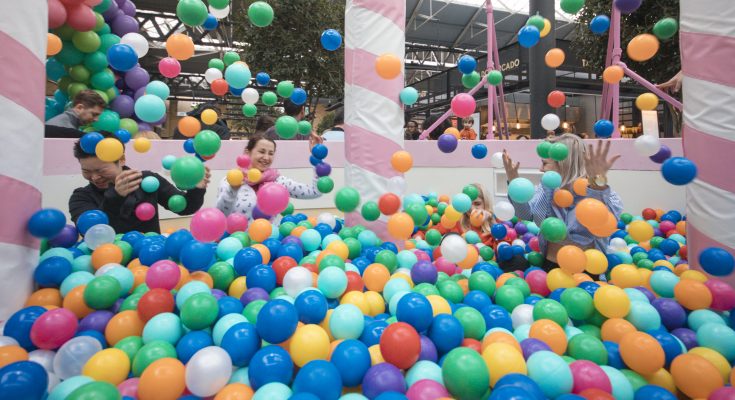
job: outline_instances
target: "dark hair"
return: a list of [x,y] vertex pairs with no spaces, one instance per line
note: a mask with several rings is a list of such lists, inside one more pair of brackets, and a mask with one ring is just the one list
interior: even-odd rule
[[262,115],[257,118],[255,126],[255,134],[262,134],[275,124],[274,119],[271,117],[266,115]]
[[255,135],[250,138],[247,143],[246,148],[247,151],[251,151],[256,147],[258,142],[262,140],[265,140],[271,142],[274,146],[274,151],[276,147],[276,143],[274,140],[259,134],[260,135]]
[[[438,125],[436,129],[429,134],[431,140],[437,140],[440,135],[444,133],[445,130],[451,127],[451,124],[447,118],[442,123]],[[423,130],[425,131],[438,120],[441,116],[440,114],[436,114],[431,116],[426,120],[424,122],[423,126]]]
[[[81,139],[76,141],[75,140],[73,152],[75,158],[79,160],[89,158],[97,157],[96,154],[91,154],[84,151],[81,146]],[[120,141],[115,135],[109,132],[105,131],[98,132],[105,138],[109,138]],[[125,147],[123,143],[123,153]]]
[[303,110],[303,105],[297,105],[294,103],[289,99],[285,99],[283,102],[283,106],[285,114],[290,116],[295,117]]
[[406,121],[406,127],[408,127],[408,124],[413,123],[413,124],[417,126],[415,127],[418,128],[419,126],[419,124],[414,120],[410,120]]
[[341,107],[334,111],[334,120],[333,124],[336,125],[334,126],[344,124],[344,109],[345,108]]
[[101,107],[103,109],[107,106],[104,100],[98,93],[93,90],[82,90],[74,97],[73,102],[73,106],[81,104],[87,108]]

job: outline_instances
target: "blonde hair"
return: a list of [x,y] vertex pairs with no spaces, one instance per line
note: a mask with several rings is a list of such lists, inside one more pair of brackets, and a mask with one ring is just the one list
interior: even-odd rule
[[142,131],[135,135],[135,138],[144,138],[152,140],[161,140],[161,137],[156,133],[152,131]]
[[[478,198],[482,199],[483,203],[483,209],[491,214],[491,218],[485,220],[481,226],[482,232],[486,233],[490,232],[492,223],[495,219],[493,211],[491,202],[489,201],[489,197],[485,189],[481,184],[477,183],[471,183],[478,191]],[[473,209],[463,214],[461,220],[461,226],[463,231],[468,231],[472,229],[470,218],[471,213]]]
[[562,178],[562,187],[569,187],[573,182],[579,178],[586,178],[586,174],[584,157],[586,152],[586,148],[582,139],[578,135],[568,133],[558,136],[549,138],[548,141],[552,143],[563,143],[569,150],[568,155],[564,160],[556,162],[558,166],[558,172]]

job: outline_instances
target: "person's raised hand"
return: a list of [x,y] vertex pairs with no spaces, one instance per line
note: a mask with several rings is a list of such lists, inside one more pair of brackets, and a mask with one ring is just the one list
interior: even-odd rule
[[514,163],[505,149],[503,151],[503,162],[507,177],[507,179],[509,182],[514,179],[519,177],[519,169],[520,163],[518,162]]
[[309,136],[309,147],[310,151],[315,146],[324,142],[324,139],[313,130],[312,131]]
[[211,171],[209,167],[205,166],[205,175],[201,181],[196,185],[196,188],[201,189],[206,189],[206,188],[210,181],[211,175]]
[[131,170],[125,170],[118,175],[115,180],[115,190],[121,197],[125,197],[139,188],[142,180],[142,173],[138,171],[130,169]]
[[657,88],[662,90],[666,92],[675,93],[679,92],[681,90],[683,78],[683,73],[684,72],[680,71],[670,79],[666,82],[656,85]]
[[588,145],[586,153],[584,156],[585,166],[588,178],[593,180],[598,176],[606,178],[608,171],[621,156],[620,155],[616,155],[608,159],[608,155],[611,143],[608,139],[607,141],[599,140],[596,147],[592,145]]

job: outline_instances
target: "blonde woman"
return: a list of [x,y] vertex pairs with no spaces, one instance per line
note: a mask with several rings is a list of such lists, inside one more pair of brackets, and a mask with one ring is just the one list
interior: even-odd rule
[[491,228],[495,221],[494,214],[486,191],[482,185],[478,183],[471,184],[478,190],[478,196],[472,203],[472,208],[463,215],[460,221],[460,227],[463,232],[474,231],[479,235],[483,244],[494,248],[496,243],[491,233]]
[[[579,177],[588,179],[587,196],[603,202],[617,219],[624,209],[619,195],[609,187],[607,181],[607,173],[620,156],[616,155],[608,159],[608,155],[611,142],[598,141],[596,148],[590,144],[586,149],[584,143],[576,134],[564,134],[548,140],[553,143],[563,143],[569,150],[568,157],[559,162],[549,158],[542,159],[541,172],[556,171],[562,176],[562,188],[574,193],[571,186]],[[562,208],[555,205],[553,201],[554,190],[539,184],[536,188],[534,196],[529,202],[523,204],[512,202],[516,211],[516,216],[524,220],[532,220],[539,226],[548,217],[560,218],[567,225],[567,238],[562,243],[547,243],[542,234],[539,238],[539,246],[546,259],[544,267],[547,271],[556,267],[556,256],[558,249],[567,244],[574,244],[585,249],[594,248],[605,252],[610,239],[596,237],[576,220],[575,204],[584,198],[575,194],[573,206]],[[504,151],[503,159],[508,182],[518,177],[519,163],[514,163],[506,151]]]

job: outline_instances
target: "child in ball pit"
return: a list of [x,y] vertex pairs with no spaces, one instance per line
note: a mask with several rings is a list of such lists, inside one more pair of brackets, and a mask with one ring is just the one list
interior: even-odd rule
[[[562,143],[568,148],[568,155],[561,162],[548,158],[542,158],[541,172],[554,171],[561,175],[562,181],[560,189],[566,189],[575,194],[570,207],[561,207],[554,202],[554,190],[541,184],[536,186],[533,198],[527,203],[511,202],[514,206],[518,217],[524,220],[533,220],[539,227],[546,218],[553,217],[563,220],[567,230],[566,238],[560,242],[549,242],[543,235],[539,235],[539,248],[545,259],[543,269],[547,271],[558,267],[557,260],[557,251],[566,244],[573,244],[585,249],[595,248],[605,253],[610,237],[597,237],[578,221],[575,208],[578,203],[586,197],[600,200],[618,220],[623,210],[622,201],[616,192],[609,187],[606,174],[621,155],[616,155],[608,158],[611,141],[599,141],[595,149],[591,144],[586,149],[583,140],[573,134],[565,134],[548,139],[551,143]],[[519,177],[519,163],[514,163],[507,151],[503,152],[503,160],[508,182]],[[577,195],[579,188],[571,189],[579,179],[587,179],[586,196]]]
[[477,196],[472,202],[472,208],[463,214],[459,223],[462,233],[473,231],[478,234],[482,243],[487,246],[495,248],[496,244],[495,238],[491,235],[491,227],[495,221],[495,218],[489,198],[484,187],[478,183],[471,184],[477,191]]

